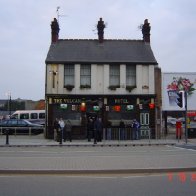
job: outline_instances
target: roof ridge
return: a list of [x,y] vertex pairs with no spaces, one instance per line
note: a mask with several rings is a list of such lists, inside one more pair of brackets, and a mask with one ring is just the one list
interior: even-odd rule
[[[141,39],[104,39],[104,41],[130,41],[139,42],[143,42],[143,40]],[[98,41],[98,39],[79,39],[75,38],[77,39],[60,39],[57,41]]]

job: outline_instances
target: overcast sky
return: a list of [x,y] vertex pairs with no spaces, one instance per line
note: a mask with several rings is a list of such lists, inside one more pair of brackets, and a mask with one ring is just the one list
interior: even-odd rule
[[59,6],[60,39],[75,38],[83,39],[84,38],[93,39],[97,38],[96,25],[101,16],[107,25],[105,30],[104,37],[110,39],[142,39],[142,34],[138,27],[147,17],[151,26],[151,46],[157,61],[163,72],[196,72],[196,10],[196,0],[41,0],[37,1],[33,0],[0,0],[0,5],[1,9],[0,16],[0,27],[1,31],[0,38],[0,62],[1,66],[0,77],[0,99],[8,99],[6,93],[10,92],[13,99],[21,98],[35,100],[44,99],[45,89],[45,61],[51,40],[51,33],[50,24],[54,17],[57,17],[56,9]]

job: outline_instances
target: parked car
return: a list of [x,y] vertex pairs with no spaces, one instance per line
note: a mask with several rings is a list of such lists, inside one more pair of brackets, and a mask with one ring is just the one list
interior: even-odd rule
[[2,130],[2,133],[5,134],[6,134],[8,130],[9,135],[10,134],[21,134],[23,135],[32,134],[36,135],[37,134],[43,133],[44,128],[43,125],[41,125],[29,122],[30,121],[19,119],[8,119],[0,122],[0,130]]
[[10,117],[12,119],[19,119],[28,120],[30,122],[38,124],[45,125],[45,110],[18,110],[14,112]]

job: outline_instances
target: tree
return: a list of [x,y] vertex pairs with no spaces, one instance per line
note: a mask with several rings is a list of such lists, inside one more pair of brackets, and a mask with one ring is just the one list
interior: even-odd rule
[[37,105],[35,107],[36,110],[45,110],[45,100],[41,100],[39,101],[38,101]]
[[10,100],[7,100],[7,101],[3,107],[1,107],[1,111],[2,110],[6,111],[10,109],[12,111],[20,110],[24,110],[25,108],[25,102],[23,101],[19,101],[11,100],[11,103]]

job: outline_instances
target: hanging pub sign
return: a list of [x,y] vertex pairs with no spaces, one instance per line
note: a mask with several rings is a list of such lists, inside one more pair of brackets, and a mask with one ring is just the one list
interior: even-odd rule
[[154,103],[149,103],[149,107],[150,109],[154,109],[155,105]]
[[121,106],[119,105],[115,105],[114,107],[114,111],[119,112],[121,111]]
[[68,108],[67,104],[60,104],[60,108],[63,109],[67,109]]
[[93,111],[100,111],[100,110],[99,106],[93,106]]
[[107,111],[109,111],[109,106],[106,106],[105,109]]
[[72,111],[75,111],[76,109],[76,105],[72,105]]
[[143,105],[141,104],[139,104],[139,109],[143,109]]
[[126,110],[129,111],[134,109],[134,106],[132,105],[127,105]]

